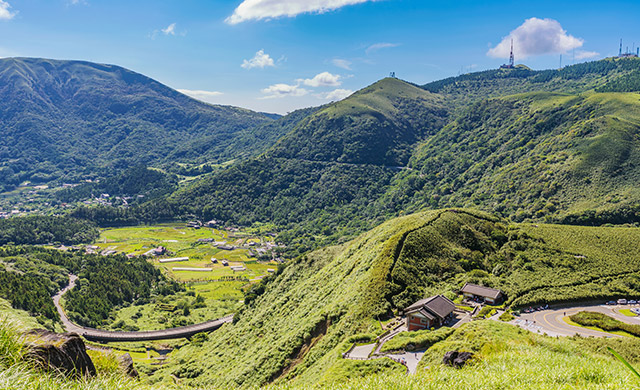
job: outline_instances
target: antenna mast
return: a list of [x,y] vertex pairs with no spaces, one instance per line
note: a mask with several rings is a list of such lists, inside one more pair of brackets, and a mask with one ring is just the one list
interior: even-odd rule
[[509,64],[512,69],[514,66],[514,61],[513,44],[513,39],[511,39],[511,46],[510,55]]
[[622,38],[620,41],[619,56],[620,58],[622,55]]

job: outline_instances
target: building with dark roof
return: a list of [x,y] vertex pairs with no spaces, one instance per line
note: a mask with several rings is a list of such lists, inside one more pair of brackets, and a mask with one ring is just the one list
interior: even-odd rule
[[451,316],[456,307],[452,301],[441,295],[437,295],[416,302],[405,309],[404,312],[406,316],[406,325],[409,331],[428,329],[434,327],[443,325]]
[[465,298],[475,300],[481,300],[487,303],[492,304],[496,304],[500,303],[503,299],[504,295],[502,291],[500,290],[478,285],[469,283],[466,283],[461,291]]

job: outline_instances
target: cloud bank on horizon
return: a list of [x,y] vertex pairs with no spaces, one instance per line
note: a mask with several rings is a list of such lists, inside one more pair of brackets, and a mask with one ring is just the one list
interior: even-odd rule
[[[548,18],[542,19],[534,17],[528,19],[521,25],[504,37],[500,43],[487,52],[488,56],[496,58],[509,58],[511,46],[511,42],[513,39],[514,51],[515,57],[521,59],[536,56],[554,54],[564,54],[568,52],[582,47],[584,43],[583,39],[574,37],[566,32],[558,21]],[[598,56],[598,52],[580,50],[576,52],[576,59],[584,59]]]
[[234,13],[225,20],[229,24],[236,24],[251,20],[256,20],[269,19],[281,17],[293,17],[300,14],[307,13],[322,13],[332,11],[345,6],[363,3],[376,0],[245,0],[235,9]]

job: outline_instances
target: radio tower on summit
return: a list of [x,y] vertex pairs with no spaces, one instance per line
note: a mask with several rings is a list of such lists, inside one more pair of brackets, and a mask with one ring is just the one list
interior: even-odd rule
[[509,63],[508,64],[504,64],[499,67],[502,69],[511,69],[515,68],[514,60],[513,45],[513,39],[511,39],[511,45],[510,52]]
[[510,57],[509,64],[512,69],[514,66],[514,62],[513,45],[513,39],[511,39]]

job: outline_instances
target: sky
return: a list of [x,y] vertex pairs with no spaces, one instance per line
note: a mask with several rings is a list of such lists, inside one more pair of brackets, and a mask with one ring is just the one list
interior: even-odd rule
[[206,102],[244,107],[252,110],[284,114],[299,108],[319,105],[340,99],[394,72],[398,78],[420,84],[460,74],[494,68],[508,61],[510,46],[513,38],[515,60],[534,69],[546,69],[617,55],[620,39],[624,39],[624,48],[640,44],[640,1],[509,1],[347,0],[175,0],[0,0],[0,57],[34,57],[89,61],[119,65],[155,79],[169,86]]

